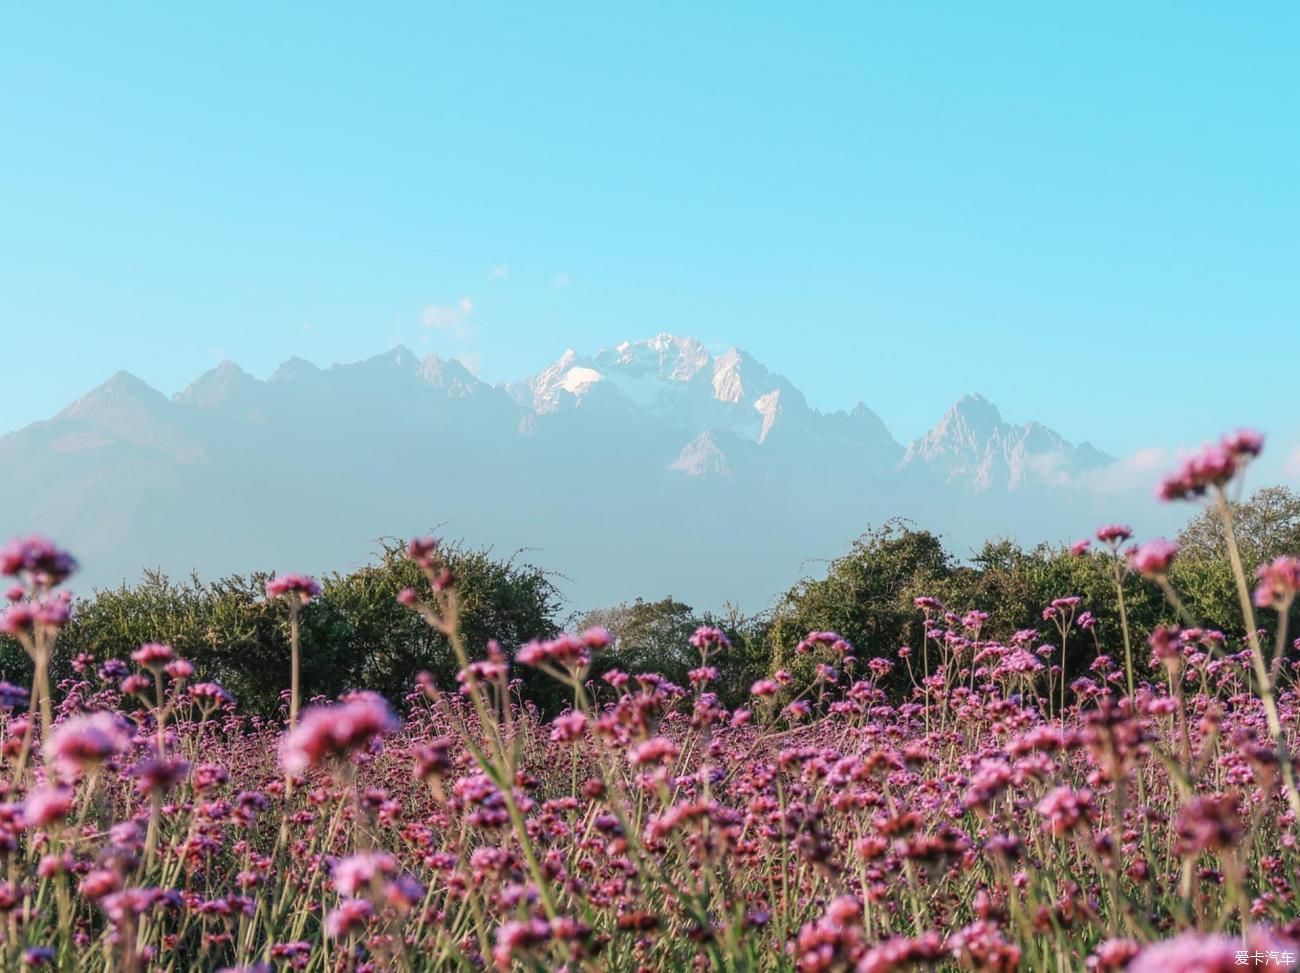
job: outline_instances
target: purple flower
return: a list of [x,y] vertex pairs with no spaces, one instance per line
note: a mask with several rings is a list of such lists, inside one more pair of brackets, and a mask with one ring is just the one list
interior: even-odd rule
[[35,535],[15,539],[0,550],[0,574],[27,578],[34,586],[46,588],[56,586],[76,571],[78,565],[74,558],[44,537]]

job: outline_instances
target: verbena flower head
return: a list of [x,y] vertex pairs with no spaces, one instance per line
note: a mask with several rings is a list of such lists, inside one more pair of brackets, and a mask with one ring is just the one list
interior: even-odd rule
[[30,793],[24,802],[22,816],[27,827],[44,828],[63,819],[69,814],[74,802],[74,793],[71,788],[56,785],[39,788]]
[[407,544],[406,553],[407,558],[414,562],[423,569],[428,570],[434,567],[437,562],[437,554],[439,543],[437,539],[430,536],[412,538]]
[[1194,798],[1181,809],[1175,821],[1174,828],[1177,838],[1177,852],[1183,856],[1194,858],[1204,852],[1217,852],[1234,847],[1243,835],[1243,821],[1239,811],[1240,797],[1235,794],[1216,794]]
[[25,636],[31,632],[35,624],[36,614],[33,604],[29,602],[20,602],[7,606],[0,614],[0,634],[16,637]]
[[519,648],[517,655],[518,661],[528,666],[541,666],[549,663],[562,669],[570,670],[582,668],[589,664],[591,659],[589,642],[583,637],[566,633],[553,639],[532,641]]
[[1282,556],[1268,564],[1260,566],[1257,573],[1258,582],[1254,592],[1254,602],[1257,607],[1287,609],[1300,591],[1300,557]]
[[29,693],[25,688],[10,683],[0,678],[0,710],[19,708],[27,706],[29,701]]
[[57,726],[45,746],[46,758],[63,772],[74,773],[89,770],[115,756],[126,752],[131,747],[132,735],[129,725],[118,714],[102,711],[70,718]]
[[731,647],[731,643],[721,629],[713,626],[699,626],[689,638],[689,645],[702,652],[720,651]]
[[1043,826],[1044,830],[1053,835],[1062,835],[1067,834],[1088,823],[1092,812],[1092,796],[1090,791],[1086,789],[1077,791],[1067,785],[1061,785],[1048,792],[1038,803],[1037,810],[1047,819]]
[[165,669],[168,676],[177,681],[188,679],[194,675],[194,666],[187,660],[178,658],[166,664]]
[[386,700],[374,693],[361,693],[341,703],[310,708],[303,713],[299,723],[282,738],[280,749],[281,764],[289,773],[301,773],[310,768],[319,767],[328,760],[342,758],[377,738],[398,730],[399,722]]
[[1126,525],[1114,524],[1100,527],[1096,533],[1097,540],[1112,547],[1117,546],[1133,536],[1132,528]]
[[362,899],[345,899],[334,909],[325,916],[324,927],[326,935],[332,939],[345,939],[364,931],[376,914],[374,908],[369,901]]
[[[1252,955],[1288,952],[1292,961],[1284,964],[1278,959],[1271,967],[1277,970],[1295,969],[1296,945],[1278,941],[1266,930],[1254,926],[1245,939],[1218,934],[1188,930],[1171,939],[1151,944],[1142,949],[1126,968],[1128,973],[1230,973],[1254,962]],[[1237,962],[1244,951],[1247,963]]]
[[1222,447],[1239,460],[1248,460],[1258,457],[1262,451],[1265,439],[1263,435],[1257,431],[1248,429],[1240,429],[1222,438]]
[[1128,555],[1128,564],[1131,570],[1146,577],[1160,577],[1166,575],[1179,548],[1179,544],[1163,539],[1156,539],[1147,542],[1131,550]]
[[76,571],[78,566],[75,559],[46,538],[36,535],[23,538],[16,538],[0,549],[0,574],[20,577],[37,587],[48,588],[60,584]]
[[1201,496],[1212,487],[1222,487],[1234,477],[1242,466],[1261,453],[1263,446],[1263,437],[1258,433],[1248,430],[1242,430],[1224,438],[1221,442],[1209,444],[1185,460],[1177,471],[1164,479],[1158,486],[1157,495],[1162,500],[1188,499]]
[[850,654],[853,650],[852,644],[837,633],[832,631],[811,631],[796,645],[796,654],[807,654],[820,647],[829,648],[841,655]]
[[131,653],[132,660],[143,667],[155,672],[161,672],[175,657],[174,651],[170,645],[158,643],[145,643]]
[[342,859],[335,864],[331,871],[331,878],[335,888],[341,895],[348,897],[361,896],[373,891],[380,881],[396,874],[398,867],[397,860],[389,853],[382,851],[370,851],[355,854]]
[[608,629],[602,626],[595,626],[585,629],[580,636],[588,648],[594,651],[604,650],[614,644],[615,639]]
[[277,576],[266,582],[265,590],[268,598],[289,597],[304,605],[309,603],[321,594],[321,587],[315,578],[307,575],[291,573]]
[[197,701],[213,706],[226,706],[234,703],[234,696],[214,681],[194,683],[188,687],[188,694]]

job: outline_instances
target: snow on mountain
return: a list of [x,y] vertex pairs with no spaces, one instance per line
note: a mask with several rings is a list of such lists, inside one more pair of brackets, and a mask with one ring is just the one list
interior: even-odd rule
[[[75,550],[90,569],[82,583],[118,583],[148,564],[178,575],[289,567],[323,571],[362,562],[377,538],[438,528],[477,544],[535,551],[537,562],[562,573],[575,604],[596,606],[653,592],[671,574],[674,592],[708,606],[730,600],[756,607],[782,587],[805,560],[834,556],[866,526],[900,514],[948,535],[957,546],[1020,530],[1035,541],[1061,526],[1062,483],[1110,461],[1085,443],[1075,447],[1041,424],[1007,424],[992,404],[978,396],[963,397],[927,434],[904,449],[867,405],[830,413],[811,408],[800,389],[738,348],[716,354],[693,338],[662,334],[583,355],[572,349],[529,379],[503,386],[486,385],[459,362],[397,348],[355,363],[322,367],[291,358],[264,381],[224,361],[170,400],[128,373],[119,373],[50,419],[0,437],[0,536],[35,530],[47,531]],[[716,549],[722,559],[682,557],[682,551]]]

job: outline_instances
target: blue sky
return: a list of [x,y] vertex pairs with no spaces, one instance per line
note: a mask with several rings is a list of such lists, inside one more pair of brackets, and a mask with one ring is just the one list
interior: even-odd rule
[[0,430],[46,416],[120,367],[171,394],[224,356],[263,376],[291,354],[325,363],[374,355],[395,343],[463,357],[494,382],[537,370],[569,346],[584,350],[666,330],[744,347],[831,409],[865,400],[902,440],[921,433],[959,393],[979,389],[1015,420],[1035,418],[1119,454],[1144,446],[1194,443],[1244,421],[1293,437],[1300,423],[1288,367],[1300,329],[1300,73],[1294,55],[1300,16],[1295,5],[1088,4],[484,4],[116,6],[9,5],[1,15],[0,350],[6,361]]

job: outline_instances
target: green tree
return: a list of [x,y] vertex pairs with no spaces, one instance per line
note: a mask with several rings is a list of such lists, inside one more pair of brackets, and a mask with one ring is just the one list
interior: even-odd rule
[[[73,619],[60,636],[56,676],[69,674],[71,658],[86,652],[100,660],[125,657],[142,642],[165,641],[195,664],[199,678],[217,680],[238,697],[244,710],[273,712],[288,681],[288,609],[282,602],[265,599],[266,574],[227,577],[210,583],[193,578],[179,584],[153,571],[140,584],[103,591],[77,604]],[[400,590],[425,583],[416,566],[405,558],[400,543],[384,544],[376,563],[349,573],[334,573],[322,579],[322,595],[301,611],[303,698],[365,687],[398,698],[410,689],[415,674],[426,669],[444,689],[455,687],[456,664],[444,637],[395,600]],[[489,639],[496,638],[510,653],[528,639],[555,634],[559,598],[550,578],[542,569],[492,557],[488,552],[449,544],[443,554],[457,579],[463,634],[470,650],[481,655]]]

